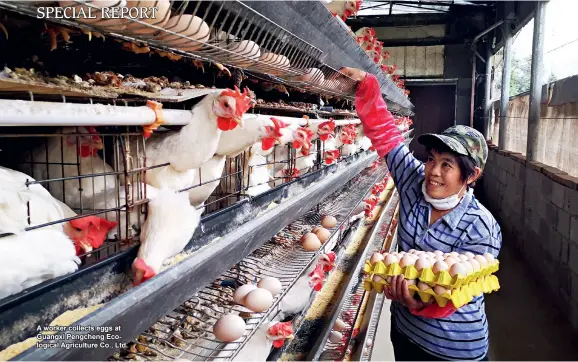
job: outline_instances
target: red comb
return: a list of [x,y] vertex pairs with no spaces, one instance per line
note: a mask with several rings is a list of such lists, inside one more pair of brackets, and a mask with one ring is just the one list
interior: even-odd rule
[[241,93],[238,87],[234,85],[234,90],[227,89],[221,92],[221,96],[228,96],[232,97],[236,99],[236,114],[241,117],[245,112],[251,108],[251,99],[249,95],[249,89],[247,88],[244,89],[243,93]]

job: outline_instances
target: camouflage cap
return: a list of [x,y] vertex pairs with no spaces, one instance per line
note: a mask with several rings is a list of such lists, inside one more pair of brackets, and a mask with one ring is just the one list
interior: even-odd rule
[[435,140],[440,141],[456,153],[471,157],[476,165],[483,170],[488,156],[488,148],[484,137],[479,131],[467,126],[459,125],[457,126],[453,126],[447,129],[440,134],[423,134],[418,138],[418,142],[424,145],[430,144]]

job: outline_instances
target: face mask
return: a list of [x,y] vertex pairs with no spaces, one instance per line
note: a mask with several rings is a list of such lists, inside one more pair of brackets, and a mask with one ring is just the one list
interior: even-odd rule
[[422,184],[422,192],[426,201],[432,205],[435,209],[444,211],[449,210],[454,208],[458,205],[460,201],[459,194],[462,190],[464,188],[465,184],[462,187],[457,193],[448,197],[441,199],[436,199],[432,198],[427,194],[426,189],[425,180]]

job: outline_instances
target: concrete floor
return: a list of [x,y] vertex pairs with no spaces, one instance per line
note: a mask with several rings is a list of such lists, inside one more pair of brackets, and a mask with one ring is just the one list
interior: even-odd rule
[[[501,267],[497,274],[502,288],[498,292],[486,295],[486,311],[488,318],[490,330],[490,344],[489,359],[495,361],[528,360],[532,361],[557,360],[578,360],[578,337],[561,317],[559,313],[548,301],[548,296],[543,296],[536,293],[535,284],[531,279],[529,270],[524,263],[513,255],[513,251],[503,246],[500,257]],[[374,343],[374,350],[372,356],[372,361],[390,361],[394,360],[393,348],[389,337],[390,323],[389,301],[385,301]]]

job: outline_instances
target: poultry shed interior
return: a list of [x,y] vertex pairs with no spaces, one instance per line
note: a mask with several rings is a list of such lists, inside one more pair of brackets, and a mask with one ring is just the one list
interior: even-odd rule
[[[355,314],[361,302],[346,300],[346,306],[323,303],[323,298],[364,288],[357,276],[367,255],[392,245],[396,222],[397,196],[384,161],[379,160],[358,119],[354,105],[356,82],[338,71],[337,56],[328,57],[325,50],[279,25],[242,1],[101,1],[0,1],[0,170],[2,190],[0,200],[0,358],[19,360],[241,360],[249,358],[263,361],[285,352],[284,359],[304,358],[306,353],[333,353],[332,359],[344,358],[351,350],[339,350],[335,341],[325,344],[336,315],[344,308]],[[362,51],[357,37],[320,2],[311,3],[319,18],[331,21],[334,34],[347,38],[349,48],[359,50],[357,66],[375,74],[407,144],[412,141],[412,105],[384,50]],[[39,16],[45,9],[100,9],[156,7],[158,18],[89,19]],[[262,281],[273,284],[252,294],[256,300],[242,304],[234,297],[241,286]],[[357,8],[359,2],[347,1],[342,6]],[[311,239],[304,243],[301,235],[312,231]],[[322,299],[325,284],[332,288]],[[352,328],[357,317],[349,315]]]

